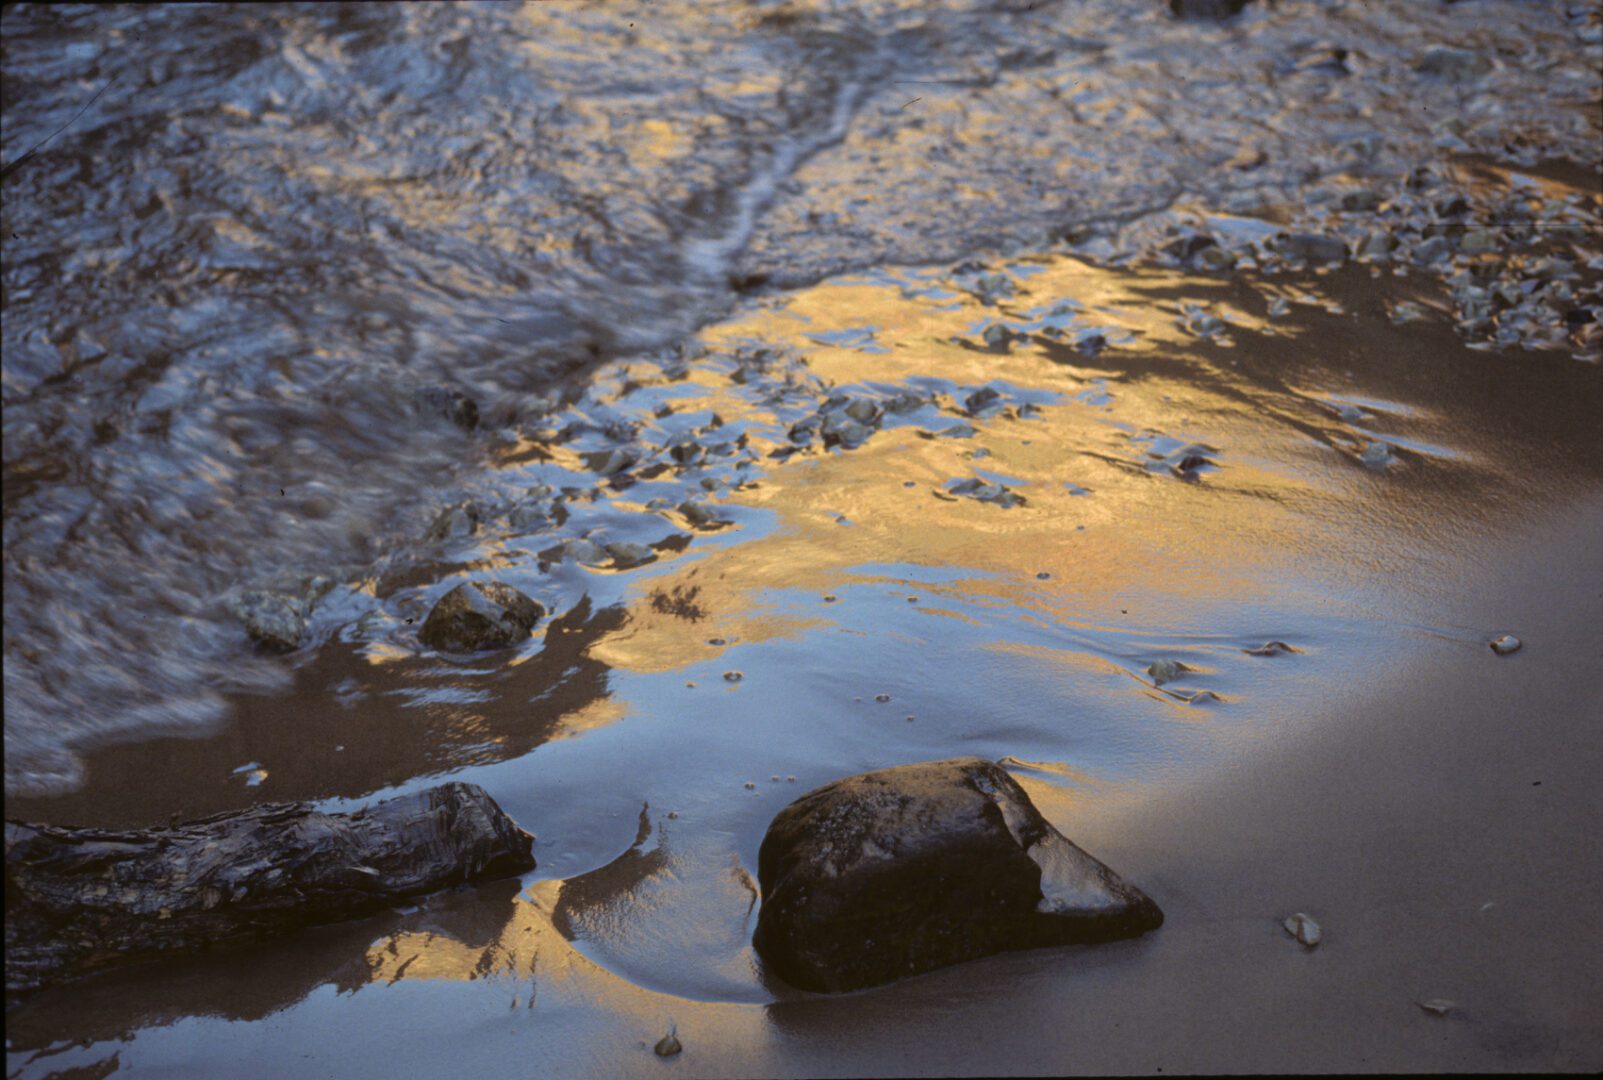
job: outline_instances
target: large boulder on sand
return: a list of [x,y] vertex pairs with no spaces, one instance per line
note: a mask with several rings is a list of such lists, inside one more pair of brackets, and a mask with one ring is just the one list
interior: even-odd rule
[[542,606],[512,587],[496,582],[467,582],[451,590],[436,603],[420,630],[419,637],[424,644],[443,651],[462,653],[508,647],[524,640],[544,613]]
[[768,971],[802,990],[829,992],[852,990],[1007,950],[1104,941],[1138,935],[1162,925],[1162,913],[1153,901],[1064,837],[1037,811],[1022,788],[999,766],[976,757],[895,767],[846,778],[812,791],[781,811],[771,824],[759,852],[762,905],[753,942]]

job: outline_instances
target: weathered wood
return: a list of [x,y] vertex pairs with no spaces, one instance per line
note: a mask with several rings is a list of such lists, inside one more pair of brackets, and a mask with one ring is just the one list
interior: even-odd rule
[[397,902],[459,883],[520,873],[534,867],[532,840],[476,785],[452,782],[346,814],[319,812],[306,803],[269,804],[168,828],[116,831],[5,822],[5,971],[8,997],[115,962],[252,940],[304,927],[369,915]]

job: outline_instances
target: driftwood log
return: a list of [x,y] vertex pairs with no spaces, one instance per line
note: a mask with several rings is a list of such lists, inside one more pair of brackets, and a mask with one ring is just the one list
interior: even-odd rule
[[534,867],[532,840],[476,785],[455,782],[384,801],[349,814],[319,812],[306,803],[269,804],[168,828],[118,831],[5,822],[5,972],[8,998],[113,963],[247,941],[310,926],[361,917],[397,903],[453,884],[520,873]]

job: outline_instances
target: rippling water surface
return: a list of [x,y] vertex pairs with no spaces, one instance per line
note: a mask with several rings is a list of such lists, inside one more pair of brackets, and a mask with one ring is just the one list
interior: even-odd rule
[[[1395,174],[1431,148],[1449,114],[1461,146],[1531,157],[1581,155],[1591,135],[1585,46],[1559,5],[1280,6],[1227,24],[1180,21],[1145,1],[1080,5],[352,5],[8,8],[4,52],[6,161],[68,125],[4,180],[7,791],[43,794],[80,783],[79,748],[142,734],[212,731],[230,690],[282,690],[286,665],[254,655],[229,603],[247,589],[277,588],[314,601],[310,648],[388,595],[373,583],[432,556],[423,542],[435,509],[492,480],[496,444],[529,430],[594,359],[668,347],[760,283],[801,283],[853,265],[931,262],[1004,241],[1047,241],[1079,225],[1248,190],[1293,203],[1311,180],[1341,170]],[[1469,87],[1412,69],[1433,40],[1472,45],[1498,57]],[[471,430],[445,416],[462,397],[478,409]]]
[[[1254,4],[1232,21],[1175,19],[1162,2],[7,7],[4,15],[4,639],[7,814],[137,824],[283,798],[362,800],[459,771],[542,838],[528,891],[507,883],[255,957],[250,989],[213,964],[167,974],[147,1008],[122,982],[38,1008],[12,1064],[37,1074],[145,1030],[129,1057],[181,1068],[193,1026],[339,1005],[343,1024],[376,1022],[354,990],[398,983],[399,1016],[431,1011],[453,983],[484,983],[439,1013],[460,1026],[479,1004],[530,1009],[542,985],[578,1039],[605,1007],[654,1018],[665,999],[750,1005],[778,1000],[747,945],[761,828],[788,796],[858,769],[970,752],[1007,760],[1044,805],[1100,811],[1171,777],[1273,746],[1373,678],[1481,657],[1489,627],[1448,614],[1466,579],[1495,575],[1498,544],[1542,512],[1578,505],[1603,490],[1599,376],[1598,19],[1565,3]],[[470,659],[434,654],[416,636],[432,602],[466,577],[514,584],[552,613],[523,647]],[[1322,228],[1360,252],[1372,227],[1404,237],[1403,253],[1324,269],[1276,260],[1275,235]],[[299,614],[297,647],[281,655],[252,642],[243,613],[264,594]],[[1209,267],[1187,243],[1201,231],[1230,259]],[[1481,258],[1465,245],[1474,227],[1503,238]],[[1440,262],[1415,252],[1440,235],[1458,247]]]

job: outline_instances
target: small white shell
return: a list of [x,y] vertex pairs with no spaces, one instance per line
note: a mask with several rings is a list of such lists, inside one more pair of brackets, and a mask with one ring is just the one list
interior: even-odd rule
[[1285,919],[1283,925],[1287,932],[1297,939],[1300,943],[1309,948],[1318,945],[1322,937],[1321,929],[1318,923],[1305,913],[1296,913]]
[[1490,643],[1492,650],[1501,655],[1507,655],[1517,651],[1521,648],[1522,643],[1515,635],[1505,633],[1494,638]]

